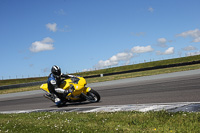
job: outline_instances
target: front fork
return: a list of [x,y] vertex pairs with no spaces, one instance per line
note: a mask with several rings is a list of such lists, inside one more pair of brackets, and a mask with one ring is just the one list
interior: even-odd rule
[[85,99],[89,101],[93,100],[86,94],[91,91],[91,88],[89,87],[87,87],[84,92],[81,93],[84,98]]

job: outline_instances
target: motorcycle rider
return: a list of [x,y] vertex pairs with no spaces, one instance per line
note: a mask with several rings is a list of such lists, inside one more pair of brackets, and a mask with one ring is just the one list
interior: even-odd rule
[[73,88],[71,87],[67,90],[65,90],[61,88],[59,88],[60,85],[62,81],[61,77],[62,78],[66,78],[64,79],[74,77],[73,75],[66,75],[61,73],[61,71],[60,67],[56,66],[58,65],[53,65],[55,66],[52,66],[50,76],[49,74],[47,82],[48,84],[48,89],[51,94],[52,99],[55,103],[57,105],[61,104],[62,100],[61,102],[62,97],[58,97],[58,94],[63,94],[64,99],[68,94],[73,92]]

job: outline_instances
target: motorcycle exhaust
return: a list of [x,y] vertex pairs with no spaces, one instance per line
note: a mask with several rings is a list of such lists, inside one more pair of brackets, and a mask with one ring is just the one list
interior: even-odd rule
[[43,96],[48,99],[54,102],[54,100],[51,95],[52,94],[44,94]]

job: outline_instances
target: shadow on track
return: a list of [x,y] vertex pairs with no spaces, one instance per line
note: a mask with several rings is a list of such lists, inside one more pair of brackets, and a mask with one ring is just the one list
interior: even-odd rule
[[[61,106],[52,105],[51,107],[54,107],[52,108],[56,107],[60,108],[71,107],[76,107],[77,106],[78,107],[82,105],[86,105],[93,104],[95,104],[88,101],[84,101],[86,102],[70,102],[72,103],[68,102],[65,104]],[[102,101],[98,102],[98,103],[102,103],[100,102]],[[84,107],[85,106],[83,106],[83,107]]]

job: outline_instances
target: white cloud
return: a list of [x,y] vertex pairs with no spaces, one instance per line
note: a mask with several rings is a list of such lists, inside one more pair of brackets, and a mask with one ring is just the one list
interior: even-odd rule
[[47,24],[46,25],[47,29],[49,29],[51,31],[56,32],[57,30],[57,24],[55,23],[51,23],[53,24],[49,23]]
[[181,33],[176,35],[177,36],[184,37],[188,37],[188,36],[193,38],[193,42],[200,42],[200,30],[198,29],[194,29],[196,30],[192,30],[184,32]]
[[188,46],[182,49],[185,51],[189,51],[198,49],[196,47],[189,45],[191,46]]
[[122,52],[123,53],[119,53],[111,57],[110,60],[113,62],[119,61],[123,61],[130,60],[133,56],[133,54],[132,53]]
[[168,48],[165,52],[158,51],[156,52],[158,56],[159,55],[167,55],[174,54],[174,47],[172,47]]
[[137,46],[132,48],[131,51],[134,53],[141,53],[152,52],[154,49],[149,45],[145,47],[143,46]]
[[49,37],[44,38],[42,41],[37,41],[33,42],[30,48],[28,49],[32,52],[38,52],[42,51],[53,50],[54,49],[53,44],[54,41],[52,41],[54,40]]
[[164,44],[168,41],[164,38],[160,38],[156,41],[158,41],[158,43],[163,43],[161,44],[165,43]]
[[102,68],[110,66],[113,66],[118,64],[118,62],[112,62],[109,60],[104,60],[106,61],[100,60],[96,66],[98,68]]
[[189,56],[200,55],[200,51],[196,52],[187,53],[186,56]]
[[122,61],[126,61],[126,65],[127,64],[131,61],[130,60],[133,56],[133,54],[129,52],[121,52],[123,53],[119,53],[113,56],[107,60],[103,61],[104,60],[100,60],[96,66],[98,68],[102,68],[111,66],[118,65],[119,62]]
[[167,49],[164,53],[166,55],[173,54],[174,52],[174,47],[171,47]]
[[125,61],[125,63],[123,64],[128,65],[130,62],[131,58],[133,58],[133,54],[137,54],[149,52],[153,51],[153,49],[150,45],[145,47],[143,46],[138,46],[134,47],[129,51],[131,52],[124,52],[118,53],[115,55],[114,55],[107,60],[103,61],[104,60],[100,60],[97,65],[94,66],[97,68],[102,68],[112,66],[117,65],[120,63],[118,62]]
[[51,23],[53,24],[49,23],[47,25],[46,23],[46,28],[51,31],[54,32],[58,31],[61,32],[70,32],[71,30],[68,25],[65,25],[64,28],[61,29],[60,27],[60,29],[58,28],[56,23]]
[[167,47],[166,43],[167,41],[167,39],[163,38],[159,38],[158,40],[157,38],[158,46],[163,47]]
[[151,7],[149,7],[148,10],[150,12],[154,12],[154,9]]

